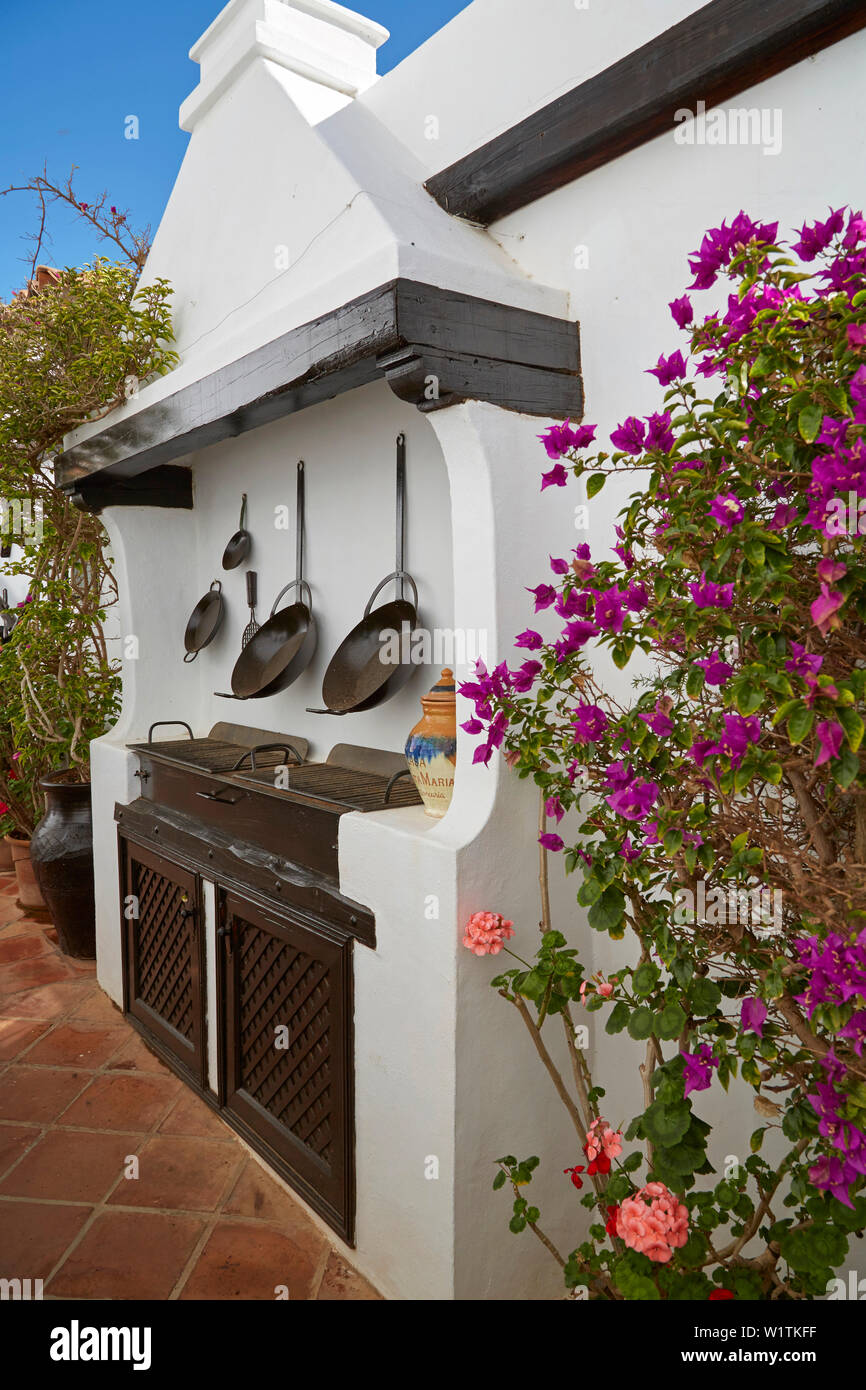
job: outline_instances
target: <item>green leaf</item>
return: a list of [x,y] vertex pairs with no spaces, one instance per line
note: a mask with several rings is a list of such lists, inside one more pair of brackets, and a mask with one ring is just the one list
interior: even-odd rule
[[628,1031],[631,1037],[638,1041],[647,1039],[653,1031],[653,1013],[648,1006],[642,1005],[633,1012],[628,1023]]
[[672,1040],[679,1037],[686,1023],[686,1015],[679,1003],[668,1003],[658,1016],[656,1030],[658,1036],[665,1040]]
[[850,707],[836,710],[836,718],[845,730],[851,750],[856,753],[860,747],[866,727],[862,718]]
[[655,989],[660,973],[659,968],[651,962],[645,960],[636,970],[633,977],[633,986],[635,994],[641,998],[647,998]]
[[605,1031],[611,1035],[619,1033],[627,1026],[630,1016],[630,1011],[629,1006],[625,1001],[621,1001],[616,1004],[607,1021],[605,1027]]
[[613,883],[606,889],[599,899],[590,909],[588,915],[589,926],[595,930],[609,932],[618,927],[625,914],[625,898],[621,889]]
[[507,1179],[505,1173],[500,1170],[496,1175],[493,1181],[493,1189],[498,1190],[503,1187]]
[[711,980],[706,978],[699,978],[694,983],[689,991],[689,1001],[691,1012],[698,1017],[707,1016],[715,1012],[721,1000],[722,995],[719,986]]
[[800,744],[808,734],[814,721],[814,711],[807,707],[804,702],[798,701],[788,717],[788,736],[792,745]]
[[607,475],[603,473],[595,473],[588,476],[587,480],[586,489],[587,500],[590,500],[600,493],[605,485]]
[[810,404],[799,411],[798,420],[798,427],[801,437],[808,443],[814,442],[820,430],[824,413],[822,406],[818,404]]

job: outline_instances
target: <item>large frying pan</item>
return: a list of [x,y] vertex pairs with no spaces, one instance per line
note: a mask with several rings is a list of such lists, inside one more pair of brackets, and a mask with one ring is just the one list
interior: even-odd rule
[[224,604],[221,581],[214,580],[208,592],[198,603],[189,618],[185,633],[184,642],[186,650],[183,661],[187,664],[195,660],[199,652],[213,641],[222,623],[224,614]]
[[[317,643],[317,624],[312,612],[312,595],[303,575],[305,504],[304,481],[304,462],[299,462],[297,472],[297,509],[296,578],[277,595],[269,618],[243,649],[236,662],[232,675],[232,690],[236,698],[245,699],[270,697],[286,689],[301,675],[313,657]],[[284,609],[276,611],[281,600],[291,589],[298,589],[298,601]]]
[[[409,659],[390,663],[383,660],[382,632],[398,633],[401,639],[401,655],[406,656],[405,639],[418,627],[418,595],[414,579],[404,569],[405,495],[405,476],[406,454],[405,437],[402,433],[397,440],[396,505],[396,569],[377,586],[365,608],[363,619],[347,636],[334,655],[326,671],[323,683],[324,710],[307,710],[313,713],[342,715],[370,710],[390,699],[401,690],[416,668]],[[373,610],[373,604],[380,592],[392,581],[397,581],[398,598]],[[407,583],[413,593],[411,602],[404,596]]]

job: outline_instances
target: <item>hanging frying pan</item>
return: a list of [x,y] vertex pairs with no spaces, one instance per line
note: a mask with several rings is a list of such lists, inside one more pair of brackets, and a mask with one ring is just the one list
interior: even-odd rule
[[[405,472],[406,456],[405,436],[401,434],[397,438],[396,503],[396,569],[377,585],[366,607],[362,621],[351,631],[332,658],[323,680],[323,699],[327,708],[307,712],[340,715],[369,710],[392,698],[409,680],[415,669],[406,652],[407,639],[418,626],[418,595],[414,579],[404,570],[405,490]],[[402,659],[392,662],[383,660],[383,632],[398,634]],[[398,598],[373,610],[373,604],[380,592],[392,581],[397,581]],[[404,596],[407,583],[411,590],[412,602]]]
[[199,652],[210,644],[216,636],[224,618],[224,602],[220,580],[214,580],[207,594],[199,601],[188,620],[184,640],[186,651],[184,662],[188,664],[195,660]]
[[[297,473],[297,506],[296,579],[282,589],[275,599],[270,616],[243,649],[236,662],[232,675],[232,689],[235,698],[244,699],[269,697],[282,691],[294,682],[306,668],[313,656],[317,646],[317,624],[312,612],[312,594],[303,576],[305,504],[304,483],[304,463],[299,461]],[[277,612],[278,603],[292,589],[298,590],[298,602]]]
[[222,561],[223,570],[229,571],[235,569],[248,558],[252,545],[252,536],[245,528],[247,504],[247,495],[243,493],[239,525],[239,529],[231,538],[227,544]]

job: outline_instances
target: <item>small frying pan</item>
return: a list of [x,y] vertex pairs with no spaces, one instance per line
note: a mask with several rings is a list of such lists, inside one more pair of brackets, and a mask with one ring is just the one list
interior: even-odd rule
[[[232,675],[232,689],[236,698],[244,699],[269,697],[284,690],[298,678],[311,661],[317,646],[317,624],[312,612],[312,595],[303,575],[305,504],[304,481],[304,463],[299,461],[297,473],[297,507],[296,578],[277,595],[269,618],[245,646],[237,660]],[[278,613],[277,608],[283,596],[293,589],[298,589],[298,601]]]
[[[332,658],[323,680],[323,699],[327,708],[307,712],[340,715],[369,710],[392,698],[409,680],[416,668],[410,661],[386,662],[382,660],[382,631],[395,632],[403,639],[418,627],[418,594],[414,580],[404,569],[405,489],[405,470],[406,458],[405,437],[402,433],[397,439],[396,506],[397,543],[396,550],[396,569],[377,585],[365,609],[363,619],[348,635]],[[382,589],[396,579],[398,586],[398,598],[373,610],[373,604]],[[407,583],[413,593],[411,602],[404,596]]]
[[243,493],[239,525],[239,529],[231,538],[226,547],[221,565],[226,572],[238,567],[248,558],[252,545],[252,536],[245,528],[247,504],[247,495]]
[[217,634],[222,623],[224,615],[224,604],[221,581],[214,580],[207,594],[198,603],[190,616],[186,629],[184,640],[186,651],[184,662],[188,664],[195,660],[199,652],[210,644]]

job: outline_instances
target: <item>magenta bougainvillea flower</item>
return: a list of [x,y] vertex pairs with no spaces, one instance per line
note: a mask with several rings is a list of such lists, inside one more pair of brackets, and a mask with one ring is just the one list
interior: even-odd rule
[[658,706],[651,712],[641,712],[638,716],[651,730],[657,737],[667,737],[674,731],[674,724],[665,711]]
[[815,732],[819,747],[814,766],[820,766],[832,759],[838,758],[845,735],[842,726],[835,721],[822,721],[816,727]]
[[496,955],[502,950],[504,945],[514,934],[512,921],[504,919],[502,915],[488,911],[481,911],[473,913],[466,925],[463,944],[477,956]]
[[841,620],[837,615],[839,610],[845,602],[844,595],[836,590],[831,590],[827,584],[822,584],[819,597],[811,604],[810,609],[813,622],[824,635],[840,626]]
[[682,1052],[684,1068],[684,1094],[686,1098],[692,1091],[702,1091],[707,1089],[711,1086],[713,1069],[718,1068],[719,1060],[714,1056],[712,1047],[708,1044],[702,1044],[694,1053]]
[[595,621],[601,628],[616,633],[622,630],[624,621],[623,606],[623,595],[615,588],[611,588],[597,597],[595,605]]
[[620,450],[632,455],[638,455],[643,452],[646,433],[646,428],[643,422],[635,417],[629,417],[611,434],[610,439],[615,449]]
[[524,648],[528,650],[538,650],[543,644],[543,639],[539,633],[531,629],[527,629],[514,640],[514,646],[518,648]]
[[568,481],[568,472],[564,465],[560,464],[555,464],[554,468],[547,472],[542,474],[542,479],[541,492],[552,486],[561,487],[565,487]]
[[666,358],[661,354],[655,367],[647,369],[647,373],[655,376],[661,385],[665,387],[682,378],[686,375],[686,362],[681,351],[677,350]]
[[729,608],[732,603],[734,583],[723,584],[707,580],[705,572],[701,578],[700,582],[691,582],[688,587],[695,605],[699,609],[715,607],[722,608]]
[[744,1032],[755,1032],[759,1037],[763,1037],[763,1027],[768,1011],[766,1004],[760,998],[748,998],[743,1001],[741,1008],[741,1024]]
[[606,798],[608,805],[619,815],[628,821],[639,821],[645,819],[658,799],[659,789],[655,782],[637,779]]
[[535,611],[539,612],[553,605],[557,597],[557,592],[551,585],[545,584],[541,584],[532,589],[527,590],[535,596]]
[[668,303],[668,307],[675,322],[680,329],[685,329],[692,323],[694,316],[694,310],[688,295],[684,295]]
[[817,221],[810,225],[804,224],[800,231],[799,240],[792,243],[792,248],[803,261],[811,261],[828,247],[834,238],[842,232],[844,225],[844,207],[831,212],[829,217],[823,222]]
[[579,707],[576,716],[572,722],[574,730],[574,741],[577,743],[596,742],[603,738],[609,726],[609,720],[604,711],[598,705],[588,704]]
[[651,414],[647,419],[647,430],[645,444],[646,450],[654,450],[664,453],[670,452],[674,444],[674,436],[671,426],[671,416],[669,412]]
[[561,852],[564,847],[564,843],[561,837],[554,833],[547,832],[538,837],[538,843],[545,849],[552,852]]
[[732,674],[733,670],[732,666],[724,660],[721,652],[715,652],[710,657],[697,659],[694,664],[704,670],[706,685],[714,687],[723,687]]
[[745,514],[745,508],[735,495],[731,493],[724,493],[716,496],[713,500],[709,509],[709,515],[724,529],[730,531],[734,526],[742,521]]
[[592,425],[583,425],[573,428],[569,420],[562,424],[553,425],[539,437],[551,459],[560,459],[571,450],[578,450],[586,448],[594,441],[597,427]]

